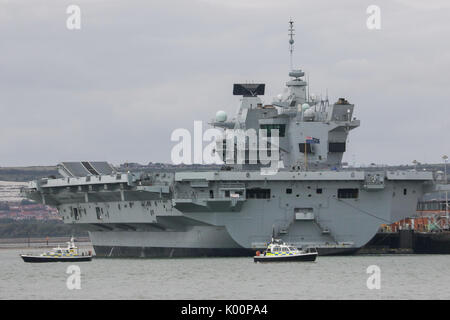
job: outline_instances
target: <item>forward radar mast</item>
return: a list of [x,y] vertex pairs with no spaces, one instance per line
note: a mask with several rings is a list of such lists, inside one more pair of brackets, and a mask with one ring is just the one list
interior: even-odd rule
[[290,19],[289,24],[289,42],[290,60],[290,70],[293,70],[293,57],[294,41],[293,36],[295,35],[294,32],[293,22],[292,19]]

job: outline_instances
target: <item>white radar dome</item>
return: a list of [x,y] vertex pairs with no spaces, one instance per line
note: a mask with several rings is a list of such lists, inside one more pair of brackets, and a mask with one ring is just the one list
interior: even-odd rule
[[304,113],[304,119],[307,120],[313,120],[315,116],[315,112],[313,108],[308,108],[310,109],[306,109]]
[[302,105],[302,110],[304,111],[310,108],[309,104],[305,103]]
[[226,112],[221,110],[216,113],[216,122],[225,122],[227,120],[227,116]]

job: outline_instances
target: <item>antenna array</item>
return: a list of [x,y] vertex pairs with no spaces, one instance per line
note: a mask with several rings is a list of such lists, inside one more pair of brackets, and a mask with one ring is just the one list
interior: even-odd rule
[[294,32],[293,22],[292,19],[290,19],[289,24],[289,35],[290,37],[289,42],[290,60],[290,70],[293,70],[293,52],[294,46],[293,48],[294,42],[293,36],[295,35]]

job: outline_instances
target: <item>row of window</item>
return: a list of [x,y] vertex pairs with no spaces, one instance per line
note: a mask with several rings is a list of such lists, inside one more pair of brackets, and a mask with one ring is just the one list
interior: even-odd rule
[[[342,199],[351,198],[358,198],[359,193],[359,189],[355,188],[344,188],[342,189],[338,189],[338,198]],[[286,190],[286,194],[292,194],[292,190],[291,188],[287,188]],[[317,194],[322,194],[322,188],[317,188],[316,191]],[[311,194],[308,195],[311,196]],[[299,196],[298,194],[297,197]]]
[[[249,199],[270,199],[271,195],[271,190],[269,189],[254,188],[252,189],[246,189],[246,198]],[[243,191],[233,190],[234,191],[229,190],[225,190],[223,195],[227,198],[232,197],[242,197],[243,195]],[[214,194],[213,190],[210,190],[210,198],[214,198]]]
[[288,247],[290,248],[284,247],[275,246],[272,248],[272,252],[284,252],[295,251],[297,250],[293,247]]
[[[271,195],[271,189],[252,188],[254,189],[246,189],[246,199],[270,199]],[[342,188],[338,189],[337,196],[339,199],[353,199],[358,198],[359,194],[359,189],[355,188]],[[286,189],[286,194],[292,194],[293,191],[291,187]],[[317,194],[322,194],[323,191],[322,188],[317,188],[316,191]],[[226,190],[225,193],[225,197],[230,197],[230,191]],[[210,192],[210,196],[212,199],[213,195],[212,189]],[[242,196],[242,192],[239,192],[239,195]],[[311,194],[307,195],[311,197]],[[299,195],[296,196],[299,197]]]
[[[328,145],[328,152],[345,152],[346,150],[346,143],[344,142],[330,142]],[[299,143],[299,152],[304,153],[306,148],[306,152],[309,154],[313,153],[313,151],[312,147],[310,143]]]

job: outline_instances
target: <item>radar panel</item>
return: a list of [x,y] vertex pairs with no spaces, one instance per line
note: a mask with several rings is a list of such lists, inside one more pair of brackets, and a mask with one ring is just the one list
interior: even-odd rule
[[264,95],[265,89],[265,84],[234,84],[233,89],[233,95],[251,96],[249,97],[260,95]]

